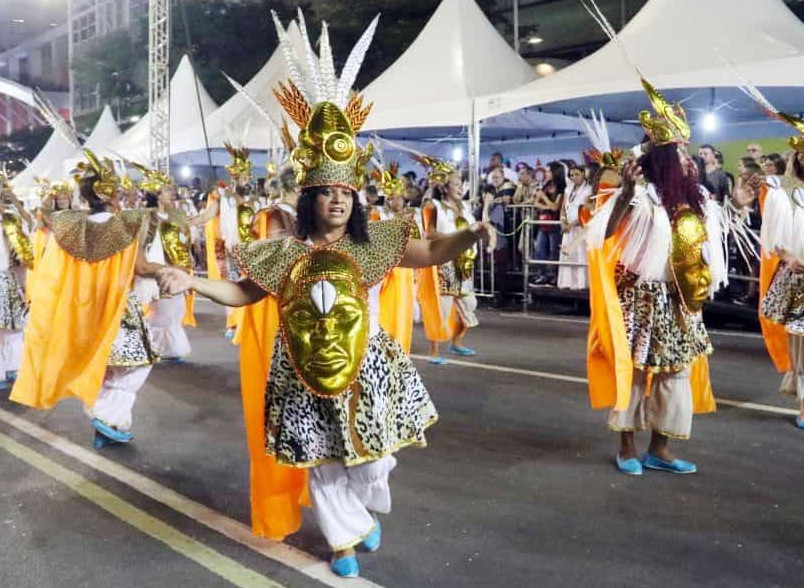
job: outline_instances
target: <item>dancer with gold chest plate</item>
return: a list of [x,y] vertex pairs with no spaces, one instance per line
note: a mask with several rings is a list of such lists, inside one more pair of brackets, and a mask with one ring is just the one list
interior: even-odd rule
[[[291,83],[281,85],[276,97],[301,130],[291,155],[301,190],[298,206],[298,236],[256,242],[236,250],[246,278],[239,282],[203,280],[169,268],[162,273],[163,288],[174,294],[191,288],[226,306],[244,306],[271,295],[277,299],[279,330],[274,343],[264,411],[264,448],[274,465],[264,464],[263,475],[276,480],[262,497],[252,495],[252,509],[270,502],[259,532],[279,537],[295,531],[300,524],[298,509],[308,491],[315,518],[333,552],[332,572],[351,578],[359,573],[354,547],[362,542],[370,552],[379,548],[381,531],[376,514],[388,513],[392,505],[387,477],[396,464],[393,454],[405,446],[425,446],[425,430],[435,422],[438,415],[416,370],[402,348],[378,324],[380,284],[395,266],[420,267],[447,262],[482,238],[493,241],[493,230],[482,222],[434,241],[410,239],[411,223],[405,218],[368,224],[357,197],[373,147],[361,148],[354,138],[370,111],[359,94],[350,98],[350,87],[376,27],[376,19],[348,58],[340,79],[335,76],[326,25],[322,29],[320,60],[307,42],[307,63],[297,57],[281,23],[276,24],[285,57],[294,64]],[[303,37],[307,38],[305,23],[300,14],[299,22]]]
[[[622,185],[596,213],[586,230],[590,255],[590,295],[593,314],[590,329],[590,392],[593,408],[611,407],[608,426],[621,434],[616,463],[622,473],[640,475],[644,467],[681,474],[695,473],[695,464],[675,458],[668,446],[668,439],[689,439],[693,413],[714,410],[706,356],[713,351],[700,313],[704,303],[726,279],[725,258],[722,242],[722,214],[716,203],[707,199],[697,183],[697,169],[685,150],[690,131],[681,106],[671,105],[643,78],[642,83],[657,115],[644,110],[639,117],[650,141],[634,149],[634,157],[623,166]],[[637,456],[634,433],[647,427],[652,429],[650,446],[640,461]],[[616,267],[594,253],[605,248],[607,259],[617,259]]]

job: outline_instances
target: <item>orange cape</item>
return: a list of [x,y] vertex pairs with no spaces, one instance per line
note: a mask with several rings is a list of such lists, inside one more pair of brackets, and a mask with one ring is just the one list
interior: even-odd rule
[[[619,256],[616,235],[606,240],[601,250],[590,250],[587,254],[590,283],[590,322],[587,346],[587,367],[591,405],[594,409],[609,408],[616,410],[626,410],[630,402],[633,370],[633,363],[625,329],[624,320],[615,283],[615,270]],[[695,360],[691,367],[691,381],[694,413],[713,412],[716,408],[709,375],[708,358],[704,355]],[[607,199],[602,194],[598,199],[598,209]],[[608,187],[602,184],[599,189],[603,190]]]
[[[417,270],[418,299],[421,311],[422,321],[427,339],[434,342],[447,342],[451,337],[449,318],[442,315],[441,298],[439,275],[437,265]],[[431,231],[435,231],[437,221],[436,216],[437,212],[434,206],[423,206],[422,211],[422,217],[424,232],[426,234]]]
[[11,400],[39,409],[50,409],[65,397],[79,397],[86,407],[93,406],[100,391],[112,345],[120,326],[133,276],[138,244],[136,239],[124,249],[108,258],[92,263],[74,258],[59,246],[55,239],[50,239],[37,269],[35,287],[30,294],[31,306],[18,379],[12,391]]
[[[760,302],[759,319],[766,347],[777,371],[782,372],[792,371],[792,367],[788,345],[788,337],[784,325],[777,324],[764,317],[761,311],[761,303],[768,291],[780,263],[780,259],[772,252],[761,251],[759,297]],[[763,185],[759,195],[760,209],[762,215],[763,211],[768,189],[767,185]]]

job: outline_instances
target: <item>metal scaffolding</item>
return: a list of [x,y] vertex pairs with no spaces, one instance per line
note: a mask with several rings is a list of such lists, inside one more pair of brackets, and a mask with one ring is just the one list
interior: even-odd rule
[[151,166],[165,173],[169,173],[170,142],[170,81],[169,76],[170,26],[170,0],[149,0],[149,102],[150,124],[150,152]]

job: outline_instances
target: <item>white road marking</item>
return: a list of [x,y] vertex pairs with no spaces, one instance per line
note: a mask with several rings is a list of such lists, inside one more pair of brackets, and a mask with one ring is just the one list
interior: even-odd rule
[[[548,315],[540,314],[499,313],[500,317],[532,320],[589,325],[589,319],[579,318],[571,318]],[[724,330],[708,329],[708,334],[717,336],[755,339],[761,339],[763,335],[756,333],[748,333],[730,330]]]
[[[547,379],[562,381],[579,384],[588,384],[587,378],[510,367],[483,363],[452,359],[446,359],[447,364],[451,365],[526,376]],[[734,400],[716,398],[717,404],[748,410],[788,415],[799,415],[798,411],[794,409]],[[425,355],[411,354],[411,358],[423,361],[427,361],[430,357]]]
[[68,440],[5,410],[0,408],[0,420],[72,458],[120,482],[142,494],[258,553],[322,583],[337,588],[382,588],[381,586],[363,578],[345,580],[334,575],[329,568],[329,564],[284,543],[272,541],[253,535],[249,527],[210,508],[186,497],[160,484],[94,452],[75,444]]

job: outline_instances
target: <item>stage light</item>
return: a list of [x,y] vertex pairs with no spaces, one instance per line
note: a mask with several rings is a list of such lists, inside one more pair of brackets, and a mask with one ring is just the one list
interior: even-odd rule
[[192,175],[192,171],[190,167],[188,166],[183,166],[181,169],[181,174],[184,179],[189,179]]
[[541,63],[537,64],[535,69],[537,74],[542,77],[553,74],[556,70],[555,66],[551,64],[546,62]]
[[462,161],[463,157],[463,149],[460,147],[455,147],[453,150],[452,155],[452,159],[457,162]]
[[530,36],[527,40],[528,43],[533,45],[542,43],[543,39],[540,37],[533,35],[535,36]]
[[715,114],[710,112],[705,115],[703,121],[703,126],[706,131],[714,131],[717,127],[718,122],[717,118]]

